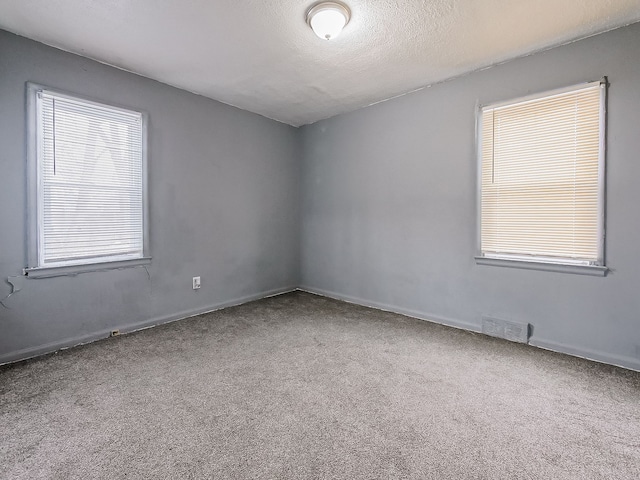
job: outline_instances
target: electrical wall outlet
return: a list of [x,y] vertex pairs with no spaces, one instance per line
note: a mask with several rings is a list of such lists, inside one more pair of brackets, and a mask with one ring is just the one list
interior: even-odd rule
[[192,287],[195,291],[196,290],[201,288],[201,280],[200,276],[196,276],[198,277],[193,277],[192,283]]

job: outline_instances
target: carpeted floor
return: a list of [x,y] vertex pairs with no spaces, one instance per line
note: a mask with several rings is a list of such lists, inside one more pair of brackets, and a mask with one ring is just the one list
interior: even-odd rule
[[635,479],[640,478],[640,374],[388,313],[297,292],[243,305],[0,368],[0,479],[189,479],[193,478],[272,479]]

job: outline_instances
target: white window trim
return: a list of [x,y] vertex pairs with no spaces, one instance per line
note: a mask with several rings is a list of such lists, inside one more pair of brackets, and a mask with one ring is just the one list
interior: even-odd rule
[[[607,99],[608,83],[607,76],[598,81],[582,83],[529,95],[508,100],[483,104],[477,103],[476,108],[475,138],[476,156],[476,249],[475,261],[477,265],[497,266],[504,267],[598,276],[605,276],[609,270],[605,263],[605,227],[606,173]],[[533,256],[529,257],[515,255],[483,254],[481,244],[482,192],[482,113],[484,108],[506,106],[561,94],[589,86],[594,84],[600,84],[600,138],[598,168],[598,258],[595,263],[577,262],[561,259],[553,259]]]
[[142,257],[129,258],[125,257],[112,257],[105,261],[105,257],[77,262],[73,261],[63,264],[47,266],[42,266],[39,257],[40,252],[39,223],[41,219],[41,214],[38,197],[40,177],[38,169],[38,133],[37,92],[46,91],[58,96],[93,104],[131,112],[132,109],[66,92],[27,81],[26,86],[26,97],[27,113],[26,117],[27,185],[27,267],[23,269],[23,274],[32,278],[49,277],[63,275],[73,275],[86,272],[125,268],[134,266],[150,264],[151,260],[149,245],[149,214],[148,191],[148,113],[137,110],[141,115],[142,121],[142,185],[143,207],[143,252]]

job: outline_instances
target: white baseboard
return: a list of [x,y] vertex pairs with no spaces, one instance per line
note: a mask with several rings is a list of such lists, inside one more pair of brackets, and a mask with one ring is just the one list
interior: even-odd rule
[[[421,312],[401,307],[307,286],[296,287],[292,286],[257,293],[199,308],[124,325],[114,325],[112,329],[98,331],[85,335],[61,340],[0,355],[0,365],[16,362],[103,339],[109,337],[113,329],[117,329],[124,334],[199,315],[269,297],[291,292],[297,290],[319,295],[359,305],[399,314],[418,319],[478,333],[481,333],[481,326],[470,323]],[[548,340],[532,337],[529,342],[531,346],[611,365],[617,366],[631,370],[640,371],[640,361],[630,357],[619,356],[568,345]]]
[[121,334],[130,333],[163,324],[199,315],[269,297],[291,292],[297,290],[295,286],[270,290],[225,301],[204,307],[184,311],[173,314],[124,325],[115,325],[107,330],[102,330],[79,336],[56,341],[7,353],[0,355],[0,365],[16,362],[84,344],[90,343],[110,336],[112,330],[118,329]]
[[359,305],[399,314],[418,319],[478,333],[481,333],[481,326],[466,322],[429,314],[397,306],[351,296],[307,286],[300,286],[298,290],[331,298]]
[[630,357],[618,356],[579,347],[575,347],[557,342],[541,339],[533,338],[529,340],[529,345],[548,350],[573,356],[611,365],[618,366],[623,368],[640,372],[640,361]]
[[[414,318],[474,332],[481,333],[481,326],[469,323],[416,311],[393,305],[373,301],[307,286],[300,286],[298,290],[331,298],[359,305],[400,314]],[[598,362],[621,367],[629,370],[640,371],[640,361],[630,357],[619,356],[568,345],[557,342],[531,337],[527,345]]]

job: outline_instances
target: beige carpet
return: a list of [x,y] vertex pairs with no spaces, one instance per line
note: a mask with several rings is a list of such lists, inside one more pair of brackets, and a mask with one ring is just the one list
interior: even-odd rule
[[0,479],[184,479],[195,478],[451,479],[640,479],[640,374],[400,316],[302,293],[292,293],[69,350],[54,355],[0,368]]

